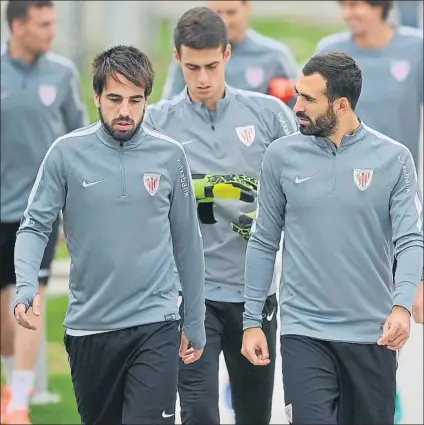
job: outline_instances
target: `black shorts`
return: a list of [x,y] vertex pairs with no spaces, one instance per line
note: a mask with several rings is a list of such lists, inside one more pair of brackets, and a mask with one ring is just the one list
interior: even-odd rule
[[[205,318],[206,344],[202,357],[196,363],[185,365],[181,360],[179,374],[179,392],[181,408],[181,419],[183,425],[220,425],[219,404],[219,360],[221,352],[223,353],[229,376],[232,405],[235,415],[235,423],[244,425],[255,424],[265,425],[270,423],[271,418],[275,368],[278,303],[275,293],[267,297],[263,311],[262,329],[267,339],[271,364],[264,367],[258,367],[251,364],[241,353],[243,333],[243,319],[244,303],[219,302],[206,300],[206,314]],[[180,314],[183,318],[183,304]]]
[[[1,222],[0,225],[0,290],[9,285],[16,283],[16,278],[14,264],[14,252],[16,240],[16,234],[19,228],[20,224],[19,222],[6,223]],[[59,226],[59,219],[53,225],[47,246],[46,246],[39,273],[39,280],[40,284],[47,285],[50,275],[51,264],[54,258]]]
[[[84,336],[72,336],[65,334],[64,340],[69,360],[73,385],[82,425],[174,424],[177,388],[178,358],[180,335],[177,321],[170,321],[151,324],[114,331]],[[117,304],[116,308],[126,308]]]
[[394,423],[396,386],[397,353],[377,344],[365,344],[325,341],[297,335],[286,335],[281,337],[281,349],[283,368],[283,379],[286,415],[289,423],[296,424],[347,425],[353,424],[382,425],[390,425]]

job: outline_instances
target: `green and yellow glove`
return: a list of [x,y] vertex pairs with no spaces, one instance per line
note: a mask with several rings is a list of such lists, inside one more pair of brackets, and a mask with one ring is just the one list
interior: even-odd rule
[[253,212],[244,214],[243,214],[239,216],[239,222],[237,223],[231,223],[232,229],[234,231],[244,238],[245,240],[249,240],[251,234],[251,230],[252,224],[254,220],[256,217],[256,211]]
[[241,174],[223,175],[201,174],[193,174],[192,177],[196,199],[200,202],[212,202],[214,198],[219,199],[238,200],[249,203],[253,203],[255,199],[253,191],[257,191],[257,179]]

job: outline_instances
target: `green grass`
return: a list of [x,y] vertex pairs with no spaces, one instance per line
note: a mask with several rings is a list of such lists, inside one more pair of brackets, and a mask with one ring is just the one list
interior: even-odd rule
[[[48,300],[47,308],[47,335],[49,344],[50,390],[59,393],[62,399],[61,404],[45,406],[33,406],[32,411],[32,419],[34,423],[43,424],[65,424],[80,423],[79,416],[76,409],[74,396],[70,376],[70,372],[65,351],[63,347],[63,329],[62,324],[68,301],[66,296]],[[299,64],[303,64],[314,52],[317,42],[323,37],[341,29],[340,27],[322,26],[295,20],[273,19],[253,21],[253,28],[264,34],[285,42],[292,50]],[[153,60],[156,73],[155,85],[150,101],[154,103],[160,99],[163,84],[165,80],[172,52],[170,27],[165,21],[161,27],[162,31],[160,50],[161,54],[154,57]],[[90,117],[92,122],[98,119],[97,111],[93,104],[90,74],[86,73],[82,77],[83,94],[89,109]],[[60,243],[56,254],[56,259],[63,259],[68,257],[68,252],[65,244]]]

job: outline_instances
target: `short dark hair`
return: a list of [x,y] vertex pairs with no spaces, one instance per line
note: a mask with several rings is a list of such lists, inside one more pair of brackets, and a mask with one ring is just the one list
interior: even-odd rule
[[10,30],[12,30],[12,25],[14,21],[19,19],[24,21],[28,16],[28,12],[30,7],[42,8],[45,7],[53,7],[53,1],[34,1],[24,0],[10,0],[6,7],[6,17],[8,24]]
[[[392,0],[362,0],[365,2],[369,4],[373,7],[381,7],[382,9],[382,18],[385,22],[389,16],[390,12],[392,9],[394,5],[394,1]],[[343,0],[338,0],[340,4]]]
[[92,64],[93,83],[93,90],[97,95],[101,95],[105,87],[106,83],[108,77],[117,78],[116,74],[120,74],[137,86],[145,88],[145,96],[147,98],[151,94],[154,80],[154,72],[152,64],[147,55],[135,47],[129,46],[118,45],[102,52],[95,57]]
[[177,24],[174,31],[174,45],[178,53],[181,54],[181,46],[185,46],[192,49],[201,50],[222,47],[223,53],[228,43],[228,34],[226,26],[219,14],[207,7],[196,7],[189,10],[182,15]]
[[327,96],[330,102],[342,97],[347,98],[353,110],[355,110],[357,104],[361,93],[362,85],[362,74],[361,70],[353,58],[341,52],[328,53],[318,54],[312,57],[305,65],[302,70],[303,75],[308,76],[318,73],[326,80],[327,88]]

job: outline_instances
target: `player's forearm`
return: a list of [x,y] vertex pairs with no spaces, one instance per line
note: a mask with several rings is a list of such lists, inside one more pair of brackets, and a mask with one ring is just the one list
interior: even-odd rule
[[195,349],[199,349],[203,348],[206,342],[206,338],[204,325],[205,315],[205,269],[203,251],[203,247],[194,241],[194,245],[190,245],[190,241],[186,241],[187,246],[195,248],[187,250],[186,255],[182,256],[177,254],[176,259],[176,263],[181,285],[184,301],[184,331],[191,344]]
[[20,303],[30,306],[33,299],[38,292],[38,274],[45,249],[47,244],[48,238],[43,232],[32,229],[24,229],[18,231],[15,247],[15,260],[16,284],[17,294],[15,302],[15,306]]
[[423,264],[423,247],[417,244],[416,246],[411,246],[400,253],[397,257],[397,265],[395,279],[396,288],[394,294],[394,305],[398,305],[404,307],[410,312],[417,292],[417,285],[422,280]]
[[243,330],[254,327],[261,327],[262,323],[262,313],[265,302],[270,290],[273,280],[275,259],[277,251],[268,247],[262,246],[254,237],[249,240],[246,257],[245,278],[245,304],[243,318]]

